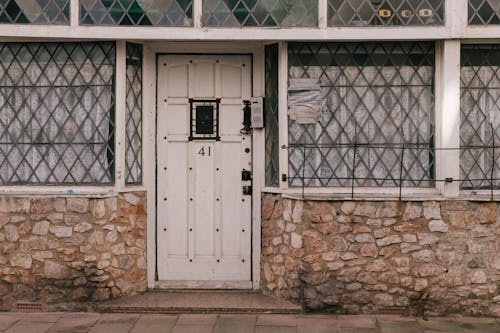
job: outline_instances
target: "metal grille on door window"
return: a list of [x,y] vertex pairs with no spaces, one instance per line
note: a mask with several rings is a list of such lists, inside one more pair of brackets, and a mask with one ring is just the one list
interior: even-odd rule
[[189,99],[190,107],[190,134],[189,139],[190,141],[197,140],[213,140],[220,141],[219,130],[219,113],[220,99]]

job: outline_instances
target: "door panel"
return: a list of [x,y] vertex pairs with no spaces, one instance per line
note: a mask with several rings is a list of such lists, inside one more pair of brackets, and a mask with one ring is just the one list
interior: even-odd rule
[[[163,55],[158,58],[157,175],[157,226],[158,280],[171,281],[188,287],[199,282],[207,288],[212,280],[215,286],[225,284],[220,282],[251,282],[251,195],[243,195],[241,173],[242,169],[251,170],[251,136],[240,134],[243,120],[243,100],[251,97],[251,56],[231,55]],[[219,139],[189,141],[190,125],[190,99],[220,99],[219,122]]]

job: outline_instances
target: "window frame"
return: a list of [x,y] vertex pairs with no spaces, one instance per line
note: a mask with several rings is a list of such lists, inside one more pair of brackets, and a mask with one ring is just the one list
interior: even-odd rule
[[[125,152],[126,132],[125,134],[126,116],[126,41],[124,40],[114,41],[115,45],[116,58],[114,78],[115,82],[115,99],[114,103],[115,107],[114,132],[114,184],[104,185],[80,185],[76,184],[64,185],[0,185],[0,195],[28,195],[71,196],[96,197],[103,197],[114,196],[118,193],[122,192],[143,191],[146,189],[145,182],[145,174],[146,170],[144,162],[142,166],[142,180],[140,185],[125,185]],[[146,125],[144,119],[144,105],[142,111],[142,133],[146,133]],[[144,61],[145,53],[143,50],[143,62],[142,71],[144,79],[145,70]],[[47,42],[51,42],[51,40],[39,40],[40,43]],[[142,42],[132,41],[128,41],[137,44],[143,44]],[[144,155],[144,136],[142,152]],[[143,78],[142,89],[145,83]]]
[[[434,104],[435,134],[435,186],[431,188],[420,188],[412,187],[404,188],[390,187],[384,188],[354,187],[354,191],[349,187],[306,187],[292,188],[288,186],[288,178],[283,182],[282,175],[288,176],[288,150],[282,147],[288,147],[288,85],[284,84],[279,87],[279,167],[279,186],[273,187],[269,186],[263,188],[263,192],[276,193],[281,193],[294,198],[304,198],[321,199],[326,198],[347,199],[365,199],[388,200],[395,199],[428,200],[441,200],[446,198],[484,200],[491,200],[492,194],[496,200],[500,200],[500,190],[495,190],[493,194],[490,190],[469,191],[460,189],[460,182],[456,181],[449,182],[439,181],[447,178],[458,179],[460,174],[459,170],[460,150],[449,150],[460,146],[460,123],[450,122],[449,119],[460,119],[460,70],[460,56],[461,44],[482,43],[486,44],[500,43],[500,39],[491,39],[479,40],[453,40],[435,41],[435,77],[434,82],[435,100]],[[280,82],[288,82],[288,50],[286,42],[279,42],[279,74]],[[446,87],[443,82],[447,82]]]
[[[479,199],[483,198],[496,201],[500,201],[500,189],[461,189],[457,189],[461,198],[468,199]],[[461,51],[462,45],[492,44],[500,44],[500,39],[496,38],[497,39],[462,39],[459,43],[458,49]],[[459,58],[458,68],[459,68],[457,75],[460,84],[461,63]],[[458,132],[457,139],[460,144],[460,126],[458,126]],[[461,105],[459,102],[459,111],[461,114]],[[460,162],[460,156],[458,153],[458,162]],[[460,95],[461,93],[461,87],[459,86]],[[500,150],[496,153],[500,154]],[[459,167],[457,167],[459,173]]]

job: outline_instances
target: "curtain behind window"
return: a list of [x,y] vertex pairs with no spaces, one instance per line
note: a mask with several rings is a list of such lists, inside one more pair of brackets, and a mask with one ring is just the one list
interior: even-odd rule
[[7,185],[29,184],[33,185],[86,184],[112,184],[114,180],[114,82],[115,48],[114,43],[0,43],[0,184]]

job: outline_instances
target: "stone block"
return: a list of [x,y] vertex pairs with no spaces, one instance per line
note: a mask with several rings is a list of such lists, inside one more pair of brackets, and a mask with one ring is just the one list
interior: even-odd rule
[[377,240],[376,242],[378,246],[387,246],[393,244],[401,243],[402,241],[401,236],[397,235],[391,235]]
[[437,232],[444,233],[448,232],[449,228],[447,224],[441,220],[431,220],[428,224],[429,230],[432,232]]
[[48,233],[50,225],[50,222],[48,221],[42,221],[35,223],[32,230],[32,234],[37,235],[45,235]]
[[56,236],[58,238],[64,238],[71,237],[73,233],[73,229],[72,228],[67,226],[62,226],[54,225],[49,228],[50,232]]
[[478,218],[469,212],[467,211],[446,211],[442,214],[443,216],[443,220],[448,222],[456,229],[462,230],[465,229],[470,229],[478,223]]
[[22,253],[16,253],[11,257],[10,261],[10,265],[16,267],[21,267],[26,269],[30,269],[32,265],[32,258],[30,254]]
[[74,231],[77,232],[83,233],[88,231],[92,229],[93,228],[92,224],[89,223],[85,221],[79,223],[74,227]]
[[66,201],[66,207],[68,211],[70,211],[80,213],[85,213],[89,211],[89,199],[85,198],[67,198]]
[[14,243],[17,242],[20,236],[19,237],[18,229],[17,227],[11,224],[9,224],[4,226],[4,231],[5,239],[10,242]]

